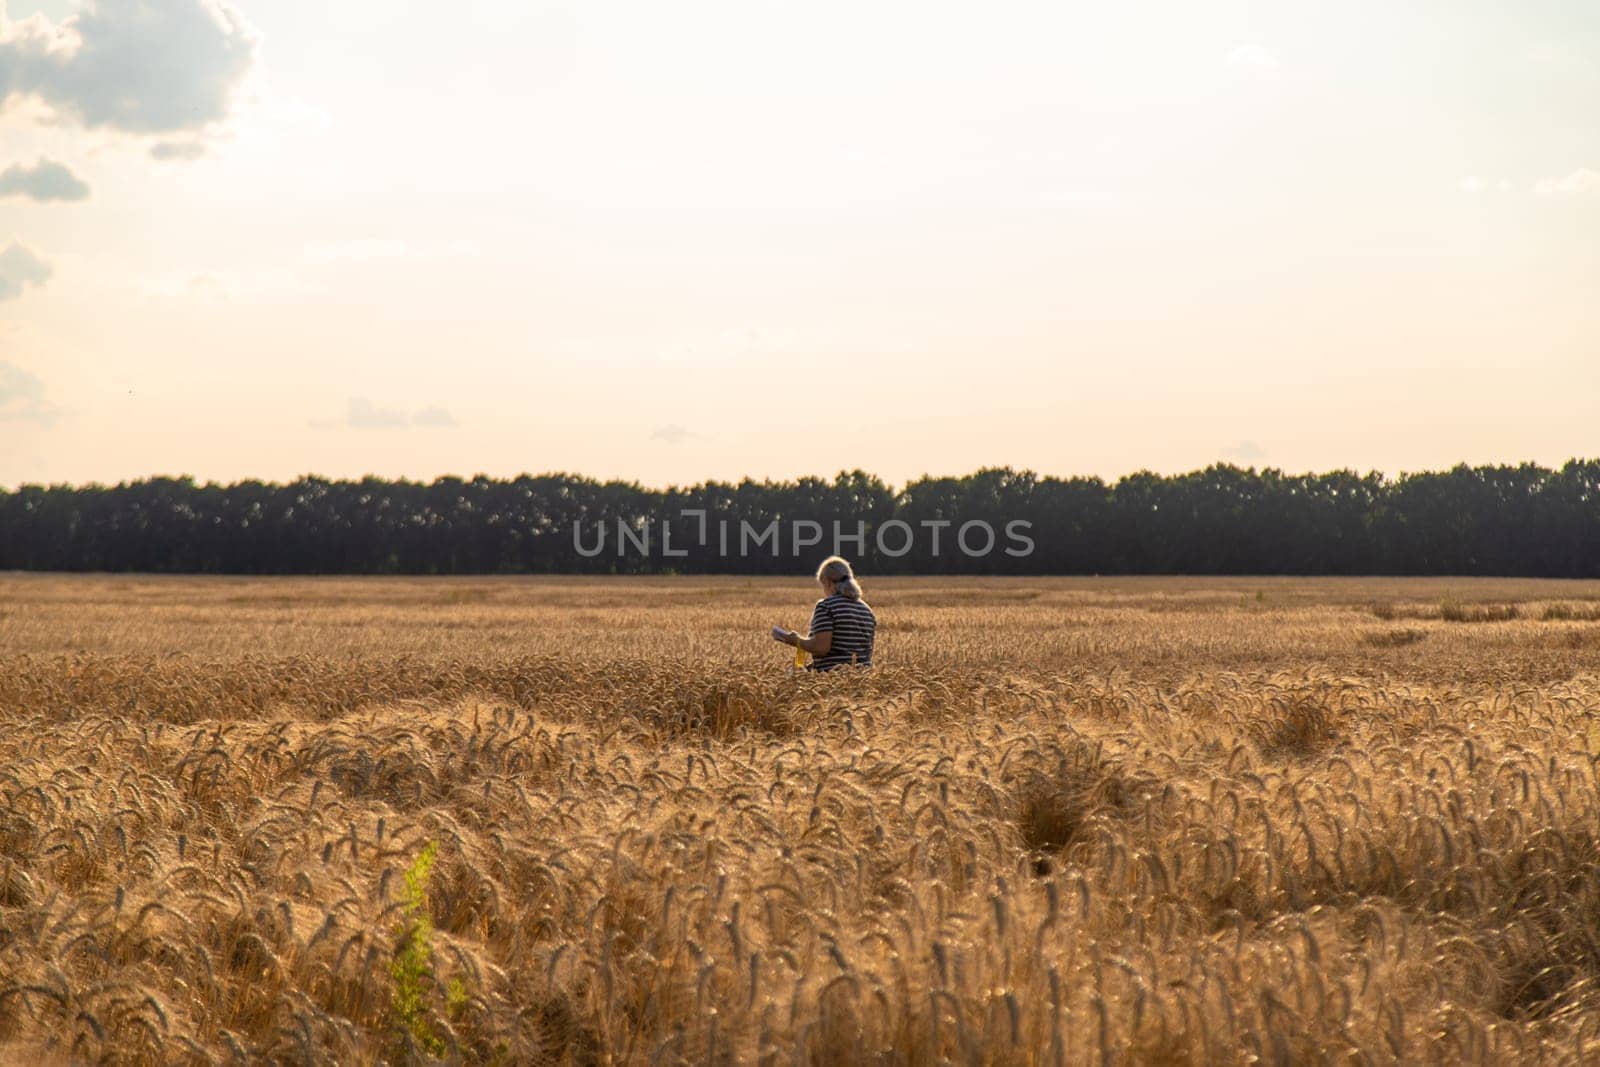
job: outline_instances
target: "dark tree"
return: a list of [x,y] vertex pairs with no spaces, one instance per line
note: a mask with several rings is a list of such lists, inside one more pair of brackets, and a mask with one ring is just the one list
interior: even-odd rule
[[27,485],[0,493],[0,569],[284,574],[693,573],[794,574],[837,546],[870,573],[1076,574],[1093,573],[1435,574],[1600,577],[1600,460],[1571,460],[1557,471],[1526,464],[1403,474],[1395,479],[1349,471],[1299,475],[1221,465],[1169,477],[1143,471],[1109,484],[1095,478],[1060,479],[1000,467],[960,477],[921,477],[896,490],[863,470],[786,482],[714,483],[660,490],[560,473],[513,478],[331,481],[311,475],[284,485],[251,481],[221,485],[163,476],[116,486]]

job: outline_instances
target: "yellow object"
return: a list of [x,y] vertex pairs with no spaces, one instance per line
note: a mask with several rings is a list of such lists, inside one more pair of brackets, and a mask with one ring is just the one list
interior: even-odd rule
[[806,655],[805,650],[798,645],[795,645],[795,666],[798,668],[804,668],[806,665]]

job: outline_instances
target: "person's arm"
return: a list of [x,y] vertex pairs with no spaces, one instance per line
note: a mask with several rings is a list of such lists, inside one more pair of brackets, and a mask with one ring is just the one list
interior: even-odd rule
[[831,649],[832,630],[825,630],[810,637],[802,637],[797,633],[791,633],[792,640],[787,642],[815,656],[826,655]]
[[774,627],[773,638],[781,643],[797,647],[814,655],[826,655],[831,649],[831,630],[825,630],[808,638],[801,636],[796,632]]
[[812,636],[802,637],[796,632],[775,628],[773,634],[774,639],[801,649],[815,656],[826,655],[831,650],[833,619],[823,602],[819,601],[815,609],[810,628]]

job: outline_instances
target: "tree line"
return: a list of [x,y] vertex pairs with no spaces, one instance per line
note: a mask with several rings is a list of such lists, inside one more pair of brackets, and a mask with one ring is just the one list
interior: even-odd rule
[[1387,477],[1377,473],[1292,474],[1222,464],[1170,477],[1142,471],[1109,483],[1094,477],[1055,478],[1000,467],[958,477],[922,477],[897,490],[864,471],[790,481],[714,482],[661,490],[561,473],[503,479],[443,477],[429,483],[375,478],[217,484],[164,476],[111,486],[29,485],[0,493],[0,569],[254,574],[795,573],[837,547],[869,574],[1426,574],[1600,577],[1600,460],[1573,460],[1554,470],[1534,465],[1468,467]]

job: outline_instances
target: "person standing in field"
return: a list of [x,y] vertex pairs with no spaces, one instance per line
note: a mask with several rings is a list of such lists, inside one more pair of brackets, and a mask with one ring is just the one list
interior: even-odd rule
[[824,671],[847,665],[870,666],[876,627],[875,615],[863,598],[862,590],[848,562],[839,556],[831,556],[820,565],[815,575],[824,595],[815,605],[808,638],[781,627],[773,627],[773,639],[810,653],[813,659],[806,669]]

